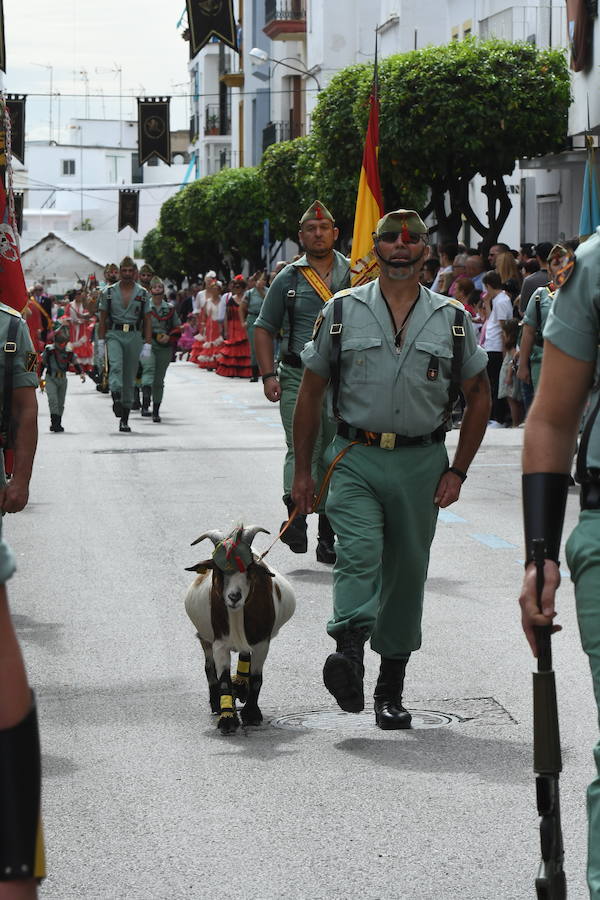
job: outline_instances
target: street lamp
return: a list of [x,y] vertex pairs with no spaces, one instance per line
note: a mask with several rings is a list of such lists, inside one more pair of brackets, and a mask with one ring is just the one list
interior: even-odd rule
[[[248,52],[253,65],[259,65],[269,61],[274,63],[272,70],[278,65],[281,65],[300,74],[310,77],[314,80],[317,86],[317,91],[321,92],[321,86],[319,81],[316,76],[305,68],[304,69],[293,66],[286,62],[271,57],[262,49],[255,47]],[[302,61],[294,58],[290,58],[297,62]]]

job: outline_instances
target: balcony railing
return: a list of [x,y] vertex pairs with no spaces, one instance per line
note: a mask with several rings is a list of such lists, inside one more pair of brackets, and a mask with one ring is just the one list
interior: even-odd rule
[[265,25],[263,30],[271,39],[288,40],[306,32],[306,10],[303,0],[287,0],[283,2],[279,0],[265,0]]
[[277,122],[270,122],[263,130],[263,152],[272,144],[293,139],[302,136],[303,132],[303,124],[299,123],[293,124],[288,121],[281,121]]
[[228,109],[225,115],[219,105],[207,105],[205,112],[204,135],[231,135],[231,121]]

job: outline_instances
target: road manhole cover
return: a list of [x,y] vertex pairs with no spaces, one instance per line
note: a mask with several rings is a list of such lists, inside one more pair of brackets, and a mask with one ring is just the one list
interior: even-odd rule
[[[422,704],[406,704],[412,715],[412,729],[432,729],[450,725],[494,725],[515,723],[515,719],[492,697],[426,701]],[[278,728],[292,730],[312,730],[335,731],[339,733],[353,733],[357,730],[372,730],[374,723],[374,715],[371,707],[359,714],[346,713],[338,709],[322,709],[284,716],[271,720],[271,725]]]

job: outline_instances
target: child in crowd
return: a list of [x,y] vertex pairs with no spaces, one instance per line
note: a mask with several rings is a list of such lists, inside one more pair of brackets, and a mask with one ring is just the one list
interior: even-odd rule
[[194,344],[194,338],[197,328],[197,317],[190,313],[187,318],[187,320],[183,327],[181,334],[177,342],[177,350],[180,362],[185,356],[188,360]]
[[519,327],[516,319],[512,318],[505,321],[502,325],[502,335],[504,355],[499,377],[498,398],[506,398],[508,403],[513,427],[517,427],[523,421],[523,405],[521,399],[520,383],[516,376],[515,356],[517,352],[517,344]]

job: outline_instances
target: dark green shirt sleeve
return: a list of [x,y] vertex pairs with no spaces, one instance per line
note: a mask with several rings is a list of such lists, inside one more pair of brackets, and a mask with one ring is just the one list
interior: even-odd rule
[[255,327],[263,328],[273,334],[277,334],[282,328],[286,311],[286,298],[288,287],[289,276],[288,272],[290,267],[288,266],[279,273],[271,284],[266,294],[258,317],[255,322]]

